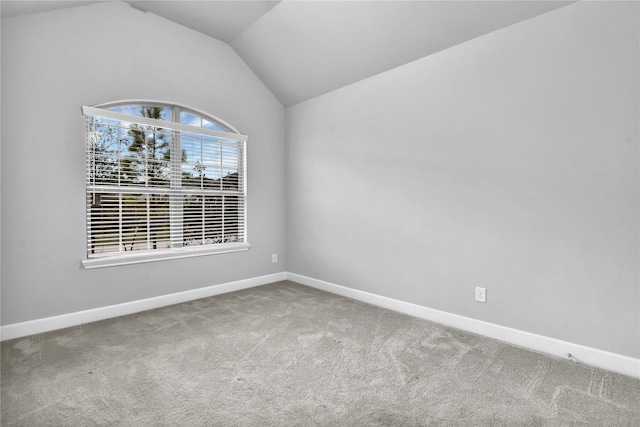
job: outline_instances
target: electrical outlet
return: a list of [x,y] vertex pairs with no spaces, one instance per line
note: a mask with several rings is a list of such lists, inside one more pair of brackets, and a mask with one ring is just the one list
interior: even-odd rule
[[272,263],[277,263],[278,259],[278,255],[276,254],[272,254]]
[[482,287],[476,287],[475,290],[475,301],[479,302],[486,303],[486,288]]

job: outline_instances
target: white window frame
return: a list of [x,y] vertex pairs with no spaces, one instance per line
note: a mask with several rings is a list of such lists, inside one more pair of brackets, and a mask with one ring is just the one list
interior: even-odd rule
[[[248,137],[242,134],[230,124],[212,115],[187,106],[163,101],[143,100],[125,100],[92,106],[82,106],[82,112],[87,118],[96,117],[163,128],[171,131],[169,164],[171,181],[169,187],[163,188],[158,187],[93,185],[89,182],[90,174],[88,141],[86,145],[87,153],[87,257],[81,262],[85,269],[89,269],[199,256],[244,251],[250,248],[247,238],[247,191],[246,144]],[[205,194],[200,190],[194,190],[181,185],[182,150],[180,136],[184,132],[222,138],[239,142],[241,160],[238,165],[240,189],[232,194],[242,197],[242,240],[237,242],[206,244],[195,246],[182,246],[182,196],[192,194]],[[138,194],[162,194],[169,195],[170,205],[170,248],[153,250],[96,254],[91,252],[90,195],[96,191],[98,186],[102,192],[113,191],[119,194],[133,193]],[[161,107],[169,109],[171,113],[169,120],[161,120],[131,115],[108,110],[121,106]],[[228,131],[220,131],[180,123],[180,111],[193,114],[211,122]],[[89,139],[89,126],[87,125],[86,138]],[[177,199],[180,204],[176,207]]]

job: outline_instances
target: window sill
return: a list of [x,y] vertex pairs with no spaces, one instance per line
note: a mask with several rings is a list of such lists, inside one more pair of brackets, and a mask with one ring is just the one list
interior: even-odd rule
[[83,260],[82,264],[85,269],[90,269],[117,266],[150,262],[168,260],[202,256],[215,254],[236,252],[249,250],[251,245],[248,243],[228,243],[214,246],[216,247],[189,247],[159,252],[144,252],[122,255],[110,255]]

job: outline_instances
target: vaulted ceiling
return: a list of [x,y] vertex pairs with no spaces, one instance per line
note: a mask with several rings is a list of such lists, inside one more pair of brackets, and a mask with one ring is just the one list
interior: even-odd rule
[[[437,52],[458,44],[566,5],[572,1],[483,1],[479,0],[459,1],[293,1],[151,1],[125,1],[135,8],[155,14],[230,44],[285,106],[292,105]],[[97,1],[1,1],[2,18],[90,4]]]

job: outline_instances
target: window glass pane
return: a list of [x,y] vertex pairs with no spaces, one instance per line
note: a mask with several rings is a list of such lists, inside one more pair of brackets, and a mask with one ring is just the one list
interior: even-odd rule
[[183,232],[184,246],[189,246],[202,245],[203,237],[203,196],[197,195],[195,196],[185,196],[183,203]]
[[138,195],[122,194],[122,242],[124,251],[132,251],[147,250],[147,203],[146,198],[142,195]]
[[169,170],[170,154],[170,134],[168,130],[151,126],[131,124],[127,130],[125,139],[128,153],[126,155],[127,170],[130,181],[138,185],[157,186],[168,186],[170,182]]
[[170,109],[166,107],[149,105],[126,105],[122,106],[114,107],[107,110],[112,111],[139,117],[144,117],[156,119],[161,120],[170,121]]
[[204,215],[204,239],[202,244],[228,243],[240,241],[239,232],[239,200],[237,196],[205,196]]
[[147,195],[149,202],[149,243],[150,249],[166,249],[170,247],[170,233],[169,200],[169,196],[165,195]]
[[171,156],[170,151],[170,132],[164,129],[150,128],[147,133],[147,169],[149,186],[168,186],[170,183],[170,170],[169,165]]
[[240,224],[243,219],[239,196],[187,196],[184,203],[184,215],[185,225],[184,232],[185,246],[237,242],[242,240]]
[[89,232],[91,253],[97,254],[104,253],[114,253],[169,248],[170,229],[169,224],[169,199],[167,195],[138,194],[96,193],[89,196],[90,215]]
[[122,242],[124,251],[136,251],[169,248],[169,205],[168,196],[163,195],[145,194],[122,194]]
[[205,167],[203,179],[203,184],[204,188],[215,189],[221,189],[221,173],[219,168],[215,168],[210,166],[209,167]]
[[237,171],[238,167],[239,157],[239,148],[237,143],[229,143],[227,142],[222,144],[221,151],[222,162],[222,166],[226,168],[230,168]]
[[88,194],[89,218],[89,245],[90,253],[94,254],[109,253],[119,253],[120,231],[119,195],[112,193],[101,194],[99,193]]
[[203,119],[202,127],[205,128],[214,130],[227,131],[229,131],[220,125],[216,123]]
[[240,225],[243,220],[241,205],[241,200],[240,196],[224,196],[224,210],[223,208],[224,218],[223,222],[225,242],[236,242],[242,240],[242,232]]
[[184,112],[184,111],[180,113],[180,123],[198,127],[202,127],[208,129],[216,130],[228,132],[229,130],[214,121],[204,118],[196,114],[189,112]]
[[120,106],[118,107],[110,108],[109,111],[112,111],[135,116],[140,116],[141,106]]
[[206,200],[205,210],[206,214],[205,227],[205,238],[207,242],[212,244],[217,243],[224,243],[223,214],[223,196],[208,196]]
[[180,116],[182,125],[183,124],[185,124],[193,126],[201,127],[202,122],[201,118],[193,114],[185,112],[181,112]]
[[118,175],[118,145],[117,128],[111,123],[96,120],[90,125],[88,155],[88,165],[89,179],[92,184],[117,185]]
[[197,168],[197,164],[193,166],[184,164],[182,166],[182,186],[189,187],[194,187],[201,188],[201,184],[202,180],[199,170]]
[[224,170],[224,176],[222,179],[222,190],[231,190],[235,191],[240,190],[239,183],[238,173],[234,171]]
[[181,147],[184,153],[182,161],[193,165],[196,162],[201,160],[201,138],[199,135],[188,133],[182,133],[181,142]]
[[221,153],[220,142],[213,138],[203,139],[202,161],[206,164],[220,166],[221,158]]
[[129,150],[133,143],[133,137],[128,132],[128,127],[119,127],[119,140],[120,146],[119,161],[120,185],[124,186],[131,185],[139,185],[144,181],[140,178],[144,175],[144,171],[139,161],[138,157],[134,151]]

